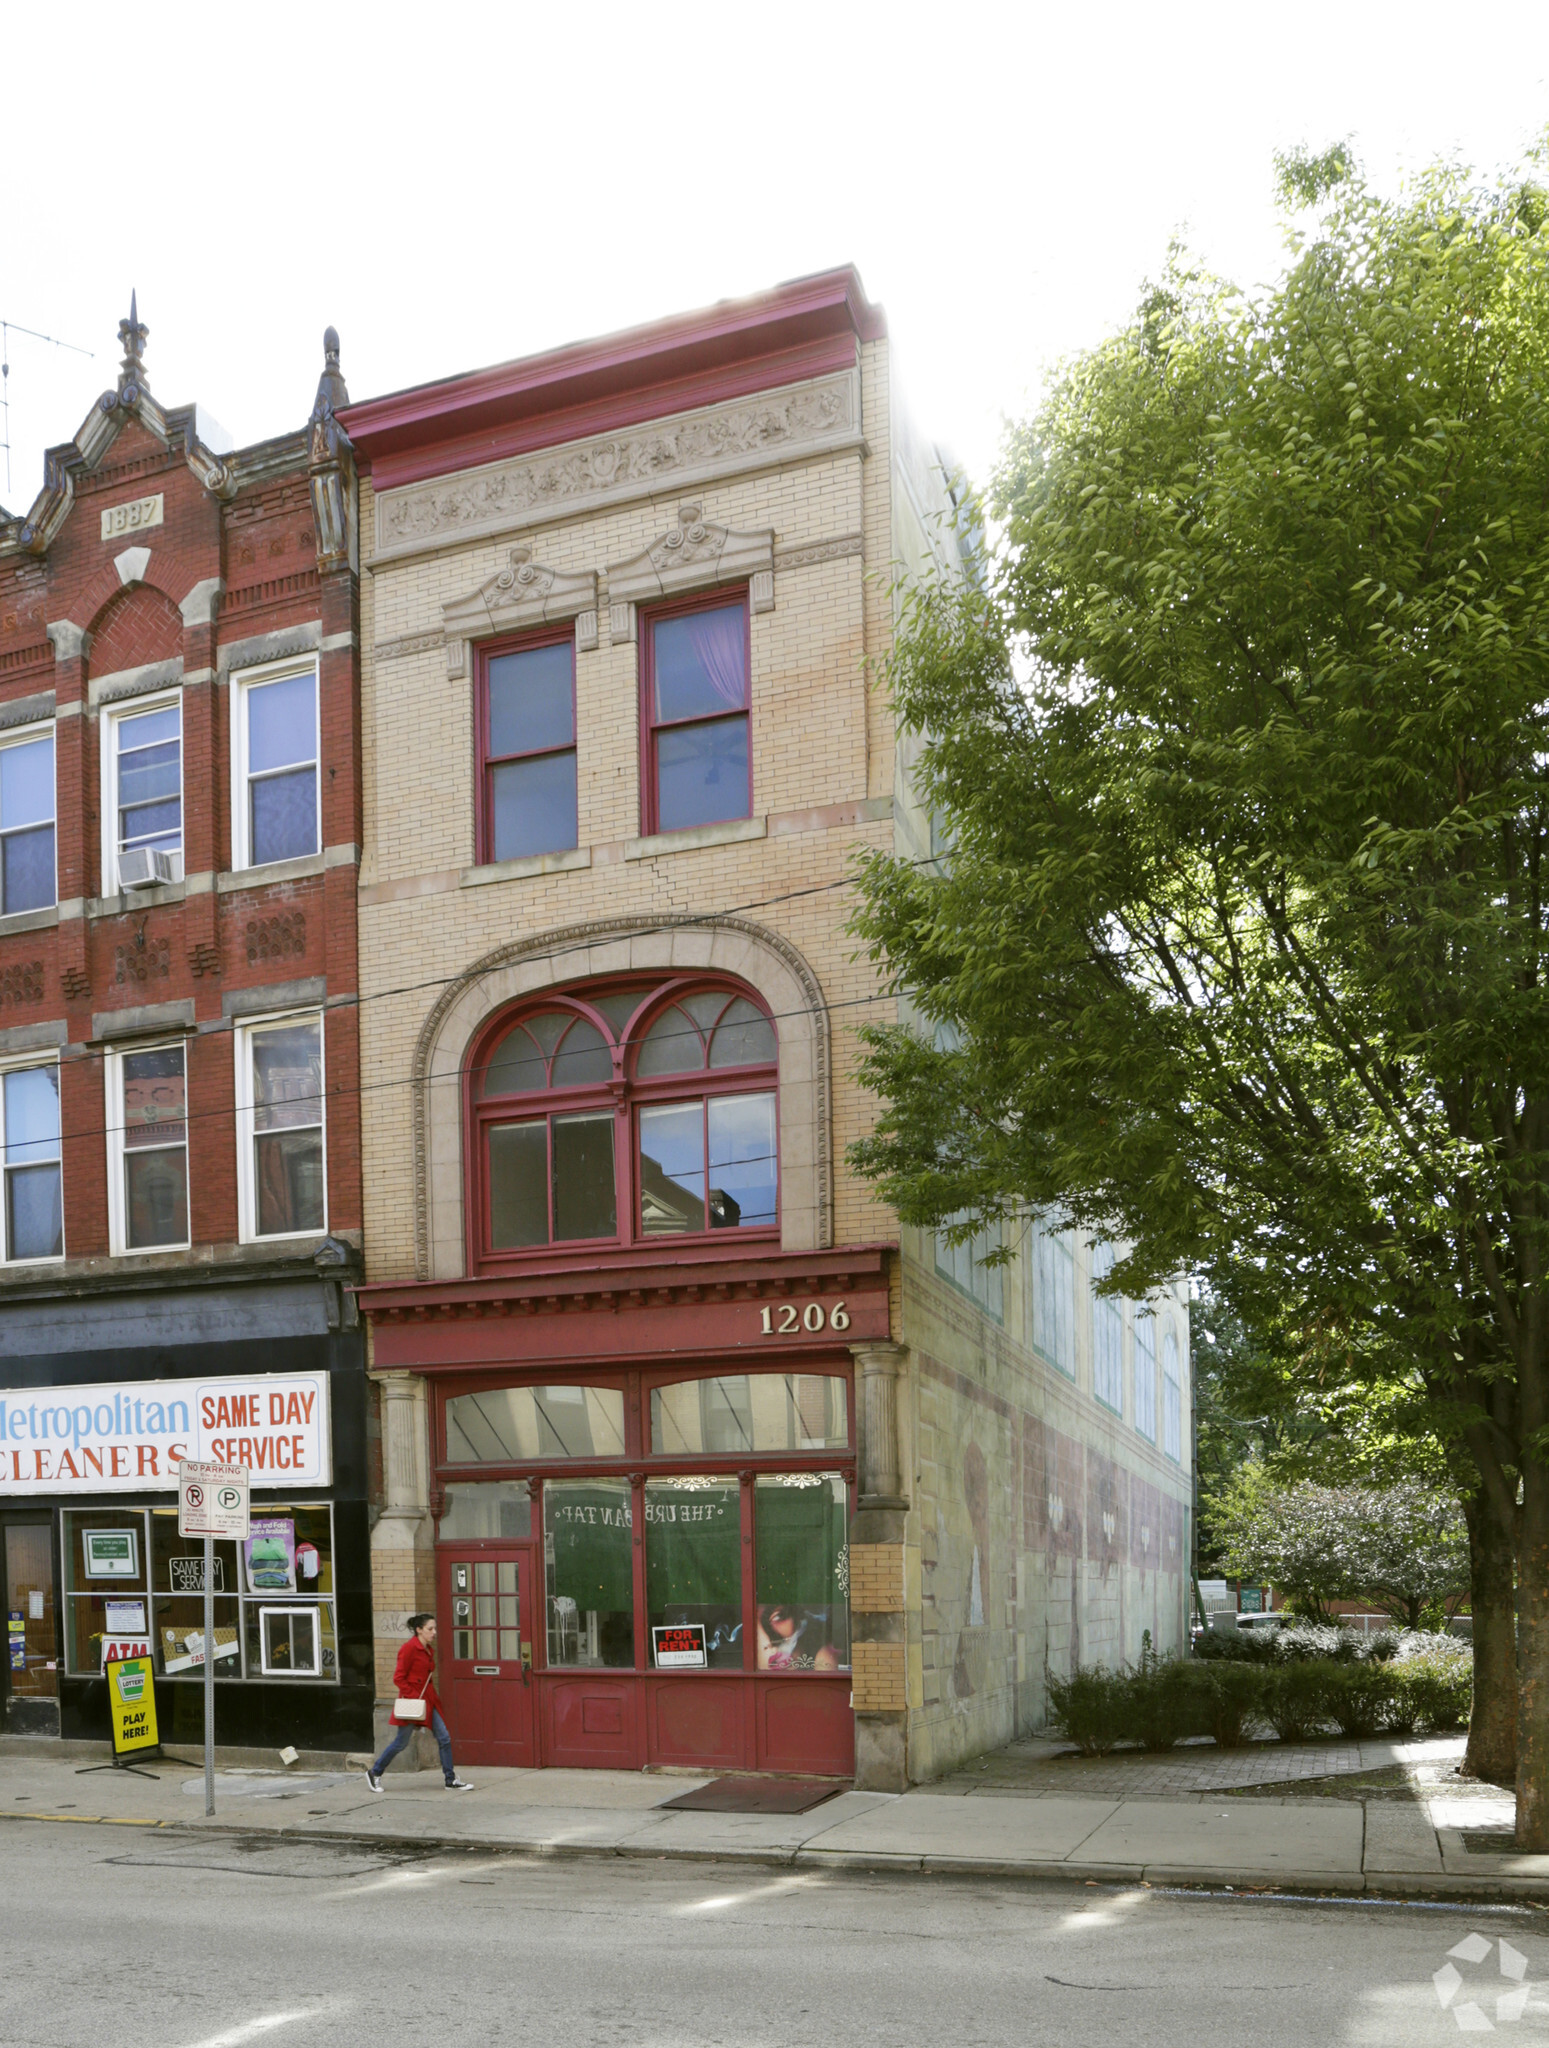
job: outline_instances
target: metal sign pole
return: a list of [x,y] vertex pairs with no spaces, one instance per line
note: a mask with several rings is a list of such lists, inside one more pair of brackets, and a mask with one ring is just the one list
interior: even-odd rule
[[215,1674],[214,1592],[214,1540],[210,1533],[204,1535],[204,1709],[205,1751],[204,1764],[206,1817],[214,1816]]

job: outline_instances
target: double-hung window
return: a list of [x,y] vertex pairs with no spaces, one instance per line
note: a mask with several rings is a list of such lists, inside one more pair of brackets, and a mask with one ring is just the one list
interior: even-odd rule
[[644,830],[648,833],[668,832],[750,817],[752,809],[750,741],[748,611],[746,601],[717,600],[648,617],[645,628],[643,751]]
[[1039,1216],[1033,1225],[1032,1345],[1046,1361],[1071,1378],[1075,1377],[1074,1309],[1074,1233],[1058,1227],[1050,1216]]
[[179,1043],[110,1054],[107,1064],[109,1144],[109,1205],[111,1242],[115,1253],[184,1247],[189,1241],[186,1047]]
[[33,729],[0,745],[0,916],[50,908],[56,903],[54,734],[51,727],[42,733]]
[[1116,1260],[1112,1245],[1100,1243],[1094,1247],[1092,1261],[1093,1394],[1099,1402],[1119,1414],[1123,1408],[1123,1305],[1121,1298],[1096,1293],[1096,1285],[1110,1274]]
[[488,653],[481,658],[477,711],[482,783],[477,858],[494,863],[574,849],[578,842],[574,632],[562,637]]
[[314,1013],[251,1024],[238,1029],[236,1046],[241,1234],[243,1241],[320,1233],[326,1229],[326,1187],[322,1017]]
[[320,850],[318,676],[315,666],[285,674],[260,674],[234,682],[234,732],[233,867],[239,869],[316,855]]
[[1181,1462],[1182,1454],[1181,1420],[1182,1416],[1182,1379],[1179,1344],[1170,1321],[1163,1332],[1163,1411],[1162,1415],[1163,1449],[1166,1455]]
[[170,880],[181,876],[183,847],[182,780],[182,708],[180,696],[133,706],[109,715],[105,721],[104,783],[105,851],[104,894],[116,894],[122,884],[125,856],[142,856],[135,863],[142,879],[157,878],[157,866],[143,856],[165,855]]
[[1156,1315],[1149,1307],[1137,1307],[1134,1325],[1135,1341],[1134,1358],[1135,1412],[1134,1416],[1136,1431],[1154,1445],[1157,1439],[1157,1402]]
[[59,1069],[53,1062],[0,1072],[0,1158],[3,1162],[3,1215],[0,1219],[0,1254],[8,1263],[55,1258],[63,1255]]

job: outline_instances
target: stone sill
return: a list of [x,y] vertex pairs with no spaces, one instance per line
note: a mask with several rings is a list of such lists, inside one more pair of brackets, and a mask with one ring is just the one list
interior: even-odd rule
[[592,850],[588,847],[522,858],[503,862],[471,866],[460,873],[459,888],[473,888],[509,881],[523,880],[555,873],[589,869],[592,864]]
[[624,855],[625,860],[636,860],[741,842],[761,840],[767,836],[767,818],[760,816],[643,837],[625,842]]

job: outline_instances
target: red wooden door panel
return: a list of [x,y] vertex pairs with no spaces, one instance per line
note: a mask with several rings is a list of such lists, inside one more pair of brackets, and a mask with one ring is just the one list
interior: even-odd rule
[[439,1553],[441,1604],[439,1632],[443,1691],[456,1754],[470,1764],[493,1766],[532,1766],[537,1760],[530,1662],[534,1608],[533,1552],[526,1546],[473,1544],[445,1546]]

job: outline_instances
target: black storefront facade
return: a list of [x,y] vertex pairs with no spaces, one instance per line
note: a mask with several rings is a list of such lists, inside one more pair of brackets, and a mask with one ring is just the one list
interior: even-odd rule
[[116,1643],[152,1655],[160,1732],[167,1743],[202,1741],[203,1617],[202,1544],[176,1537],[176,1455],[248,1463],[255,1477],[249,1543],[217,1545],[215,1636],[217,1742],[228,1746],[340,1751],[370,1747],[373,1700],[365,1345],[353,1298],[359,1253],[331,1238],[311,1257],[212,1271],[11,1286],[0,1299],[0,1565],[8,1630],[0,1700],[6,1732],[106,1741],[109,1726],[103,1654]]

